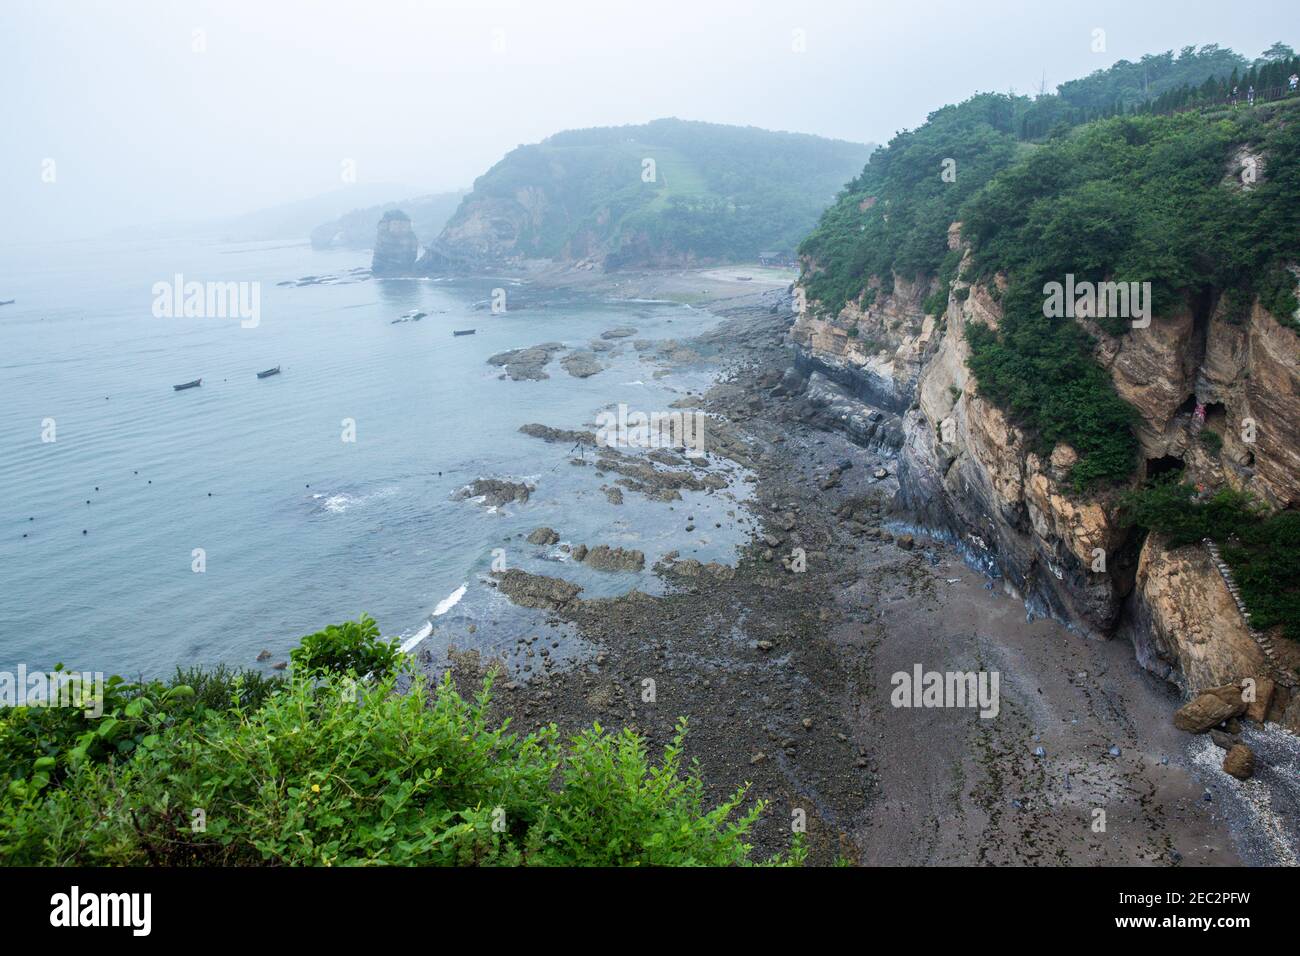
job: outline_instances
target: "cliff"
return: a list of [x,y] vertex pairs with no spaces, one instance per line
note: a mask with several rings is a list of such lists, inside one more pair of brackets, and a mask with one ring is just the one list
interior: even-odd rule
[[[1263,516],[1291,515],[1300,508],[1300,346],[1295,265],[1265,232],[1262,189],[1272,210],[1300,208],[1300,180],[1280,172],[1276,159],[1298,125],[1294,104],[1228,129],[1199,117],[1105,122],[1035,153],[1006,158],[952,208],[968,213],[975,223],[951,222],[927,269],[871,269],[873,261],[898,266],[901,247],[847,254],[838,237],[857,233],[853,217],[870,218],[891,184],[869,169],[806,246],[800,297],[807,303],[789,332],[802,366],[832,377],[869,404],[902,414],[898,509],[953,537],[1030,604],[1098,637],[1130,640],[1141,665],[1190,693],[1251,677],[1278,683],[1268,714],[1300,733],[1300,701],[1287,710],[1300,662],[1294,612],[1298,581],[1293,558],[1271,569],[1254,568],[1244,590],[1217,549],[1196,541],[1176,548],[1163,533],[1148,533],[1128,519],[1128,496],[1147,482],[1173,473],[1197,492],[1192,506],[1212,508],[1218,492],[1243,492]],[[1223,235],[1189,220],[1186,238],[1161,221],[1165,273],[1183,274],[1184,241],[1189,264],[1220,243],[1246,266],[1228,275],[1205,265],[1156,287],[1154,319],[1145,328],[1084,315],[1044,325],[1040,281],[1091,259],[1109,276],[1132,264],[1146,238],[1141,204],[1119,238],[1088,232],[1095,220],[1074,218],[1061,234],[1041,210],[1067,209],[1076,194],[1109,202],[1096,184],[1071,182],[1069,163],[1094,149],[1099,135],[1129,140],[1136,159],[1153,161],[1175,139],[1203,155],[1207,174],[1196,184],[1140,185],[1240,228]],[[912,215],[907,192],[899,190],[881,220],[862,226],[887,246],[894,226]],[[1270,626],[1255,630],[1248,615],[1263,586],[1268,589]],[[1247,181],[1238,176],[1242,154],[1275,174]],[[1107,414],[1120,408],[1122,418],[1088,422],[1094,406]],[[1069,254],[1055,257],[1054,240],[1069,243]],[[1052,416],[1053,391],[1067,413]]]
[[[950,532],[972,556],[997,573],[1027,601],[1095,636],[1129,638],[1142,666],[1192,692],[1249,676],[1278,677],[1204,547],[1167,548],[1155,534],[1144,538],[1120,520],[1116,491],[1078,493],[1068,474],[1078,455],[1062,442],[1047,455],[1003,411],[980,395],[969,361],[968,323],[997,328],[1003,313],[990,287],[955,281],[940,315],[928,315],[921,305],[931,286],[896,279],[893,292],[879,296],[869,308],[852,303],[831,317],[804,311],[789,333],[804,364],[831,377],[877,408],[901,409],[904,437],[899,459],[899,508],[933,529]],[[1155,460],[1180,456],[1192,481],[1248,488],[1281,509],[1300,506],[1300,468],[1294,454],[1300,443],[1300,347],[1294,334],[1256,304],[1245,326],[1212,320],[1201,351],[1186,330],[1189,316],[1176,315],[1154,325],[1157,334],[1116,343],[1100,339],[1097,353],[1137,412],[1143,453]],[[1195,439],[1195,417],[1182,409],[1190,401],[1211,407],[1225,438],[1221,457]],[[1300,650],[1280,637],[1273,642],[1286,672],[1300,665]],[[1236,431],[1245,419],[1254,419],[1260,438],[1248,447]]]

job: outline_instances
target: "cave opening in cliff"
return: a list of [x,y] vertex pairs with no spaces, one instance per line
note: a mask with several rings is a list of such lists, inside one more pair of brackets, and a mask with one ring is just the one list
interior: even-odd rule
[[1145,469],[1145,479],[1151,480],[1168,475],[1181,473],[1184,467],[1184,461],[1178,456],[1164,456],[1159,458],[1147,459]]

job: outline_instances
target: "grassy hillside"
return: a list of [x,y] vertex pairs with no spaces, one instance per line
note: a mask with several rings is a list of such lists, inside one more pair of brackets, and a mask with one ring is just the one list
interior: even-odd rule
[[[1057,94],[1034,97],[982,94],[932,113],[919,129],[904,132],[874,154],[868,166],[847,184],[799,250],[811,265],[805,280],[809,294],[832,312],[860,294],[870,276],[880,276],[890,288],[893,272],[908,277],[940,274],[947,251],[946,232],[950,223],[962,218],[962,206],[1001,172],[1042,146],[1060,140],[1072,129],[1100,119],[1142,115],[1226,99],[1235,85],[1243,96],[1251,85],[1261,90],[1281,87],[1289,74],[1300,69],[1300,59],[1285,45],[1277,44],[1252,65],[1231,51],[1213,45],[1145,57],[1136,65],[1123,60],[1086,78],[1062,84]],[[955,180],[947,183],[940,176],[945,160],[954,160]]]
[[537,257],[569,259],[597,257],[611,266],[657,262],[746,260],[768,251],[790,255],[844,181],[866,161],[871,147],[805,135],[667,119],[638,126],[567,131],[515,150],[478,179],[439,241],[446,251],[484,258]]
[[[932,114],[924,127],[898,135],[850,184],[799,249],[805,260],[804,284],[814,308],[833,313],[861,295],[873,275],[888,292],[896,276],[938,278],[938,289],[926,307],[937,312],[944,303],[960,257],[947,249],[947,227],[959,220],[972,251],[976,279],[1003,272],[1011,282],[1003,298],[1004,320],[998,332],[971,329],[972,367],[981,390],[1049,448],[1063,440],[1081,453],[1074,477],[1079,485],[1126,481],[1136,462],[1130,412],[1091,356],[1091,342],[1078,325],[1043,317],[1042,286],[1072,273],[1080,280],[1151,281],[1157,314],[1187,303],[1224,298],[1239,313],[1256,297],[1283,321],[1295,321],[1294,281],[1283,266],[1297,258],[1293,237],[1300,235],[1300,181],[1293,160],[1300,142],[1300,96],[1266,105],[1212,108],[1152,116],[1147,105],[1079,125],[1058,121],[1044,137],[1027,135],[1068,104],[1059,95],[1035,98],[983,94]],[[1223,51],[1185,63],[1183,88],[1222,89],[1221,80],[1186,71],[1218,68]],[[1257,183],[1242,189],[1242,155],[1264,156]],[[1269,66],[1275,73],[1300,66],[1292,56]],[[942,177],[945,160],[955,160],[955,181]],[[1114,66],[1111,81],[1128,75],[1130,63]],[[1090,86],[1105,87],[1108,77],[1093,75]]]

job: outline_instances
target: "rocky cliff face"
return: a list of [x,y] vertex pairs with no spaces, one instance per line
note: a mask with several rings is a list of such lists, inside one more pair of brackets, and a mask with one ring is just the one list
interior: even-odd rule
[[372,260],[372,274],[376,276],[404,276],[413,274],[419,248],[419,242],[413,230],[410,218],[399,210],[391,210],[384,214],[378,225]]
[[545,192],[537,187],[528,186],[517,189],[512,197],[488,196],[472,196],[449,222],[439,239],[439,246],[448,249],[455,249],[462,257],[487,263],[502,263],[512,261],[532,252],[527,239],[542,227],[549,205]]
[[[889,294],[878,283],[834,317],[803,310],[790,331],[802,363],[826,372],[870,404],[901,411],[904,438],[899,461],[899,506],[934,529],[949,532],[1028,601],[1096,636],[1131,639],[1141,665],[1193,692],[1243,678],[1272,676],[1277,666],[1266,658],[1209,555],[1199,545],[1170,552],[1155,537],[1142,542],[1116,519],[1117,494],[1080,495],[1067,479],[1076,452],[1061,443],[1046,457],[998,409],[979,397],[968,364],[967,323],[998,327],[1001,277],[990,287],[954,281],[941,316],[927,316],[922,305],[934,285],[896,280]],[[1275,508],[1300,507],[1300,340],[1258,305],[1235,325],[1215,302],[1156,320],[1117,339],[1095,328],[1098,361],[1108,370],[1120,393],[1137,410],[1144,471],[1156,471],[1180,460],[1189,479],[1210,486],[1248,489]],[[1199,433],[1206,428],[1221,436],[1222,451],[1216,454]],[[962,248],[958,226],[950,232],[950,248]],[[1296,656],[1290,642],[1274,641],[1284,655]],[[1204,425],[1195,413],[1198,404],[1204,408]]]

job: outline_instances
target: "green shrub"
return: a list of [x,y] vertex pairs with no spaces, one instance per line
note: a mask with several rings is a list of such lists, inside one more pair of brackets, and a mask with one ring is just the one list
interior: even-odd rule
[[1174,478],[1156,481],[1123,497],[1120,512],[1126,524],[1165,535],[1171,548],[1190,545],[1208,538],[1219,544],[1223,558],[1231,568],[1254,627],[1263,630],[1280,625],[1286,637],[1300,641],[1300,512],[1286,511],[1270,515],[1250,495],[1226,488],[1202,500],[1192,486]]
[[997,331],[976,323],[967,323],[966,331],[971,350],[968,364],[975,377],[979,394],[1007,412],[1012,421],[1026,429],[1041,454],[1049,454],[1059,441],[1069,444],[1079,455],[1070,476],[1078,491],[1095,484],[1122,481],[1132,473],[1138,446],[1132,430],[1135,411],[1119,397],[1107,373],[1092,359],[1090,338],[1073,322],[1056,322],[1043,316],[1022,286],[1004,296],[1004,316]]
[[[71,766],[58,787],[12,790],[0,796],[0,859],[15,865],[728,865],[749,863],[748,833],[765,807],[761,801],[742,814],[743,787],[717,807],[707,808],[698,773],[681,769],[684,720],[658,763],[647,758],[643,740],[629,730],[612,735],[597,725],[563,742],[553,725],[521,738],[488,720],[490,680],[475,700],[464,700],[447,677],[431,696],[422,676],[398,692],[398,673],[359,683],[350,674],[299,672],[256,706],[205,709],[179,724],[160,711],[145,711],[146,733],[137,746],[101,762],[83,761]],[[798,840],[768,863],[797,864],[805,858]]]
[[[15,790],[38,793],[51,784],[57,785],[77,766],[126,756],[158,734],[200,718],[206,710],[258,705],[283,684],[283,680],[221,666],[207,672],[201,669],[178,670],[170,681],[128,682],[116,675],[106,678],[102,700],[95,706],[33,706],[9,708],[0,713],[0,783]],[[54,673],[62,673],[62,665],[57,665]]]
[[[846,185],[834,205],[825,211],[817,226],[800,245],[799,253],[813,264],[802,278],[810,300],[822,311],[833,314],[860,296],[872,277],[878,277],[886,294],[891,291],[894,273],[907,278],[937,275],[948,257],[947,228],[958,216],[960,206],[1020,153],[1016,130],[1029,100],[997,94],[980,94],[957,106],[947,106],[931,114],[920,129],[900,133],[887,147],[876,152],[860,175]],[[955,162],[956,180],[946,181],[940,177],[947,160]],[[933,315],[937,300],[926,304]]]
[[[1296,280],[1284,267],[1295,259],[1293,237],[1300,226],[1300,173],[1285,159],[1300,150],[1300,103],[1283,103],[1266,122],[1254,111],[1241,111],[1221,120],[1197,111],[1170,116],[1128,116],[1085,125],[1066,138],[1046,145],[1000,172],[961,211],[963,237],[971,242],[976,275],[986,278],[1003,271],[1035,289],[1073,273],[1079,281],[1150,281],[1157,315],[1221,299],[1228,320],[1243,318],[1257,297],[1285,324],[1293,320]],[[1224,177],[1234,157],[1244,146],[1264,157],[1263,172],[1249,190]],[[1113,334],[1126,334],[1130,326],[1122,320],[1102,323]]]
[[1212,455],[1217,456],[1221,453],[1223,445],[1223,437],[1218,433],[1207,428],[1203,430],[1199,433],[1199,441]]
[[[562,785],[542,822],[538,862],[563,865],[619,866],[626,865],[726,865],[746,863],[751,848],[744,839],[765,808],[762,801],[732,821],[746,794],[743,786],[716,808],[705,811],[703,784],[695,771],[682,775],[681,754],[687,725],[683,718],[657,767],[647,759],[643,740],[627,728],[616,734],[606,733],[598,724],[572,737],[562,773]],[[803,858],[797,844],[794,857]]]
[[1231,568],[1254,627],[1263,631],[1281,624],[1285,636],[1300,642],[1300,513],[1287,511],[1239,528],[1236,539],[1226,541],[1222,549],[1222,555]]
[[1265,519],[1259,503],[1245,493],[1225,488],[1208,497],[1199,498],[1196,489],[1175,476],[1158,479],[1141,488],[1129,492],[1121,499],[1120,514],[1125,524],[1158,532],[1166,537],[1171,547],[1180,547],[1210,538],[1220,542]]
[[372,675],[378,677],[386,675],[397,666],[402,656],[397,642],[382,641],[377,623],[365,613],[358,620],[330,625],[320,631],[302,638],[299,646],[290,652],[290,659],[294,666],[309,674],[322,675],[326,674],[351,675],[357,679]]

